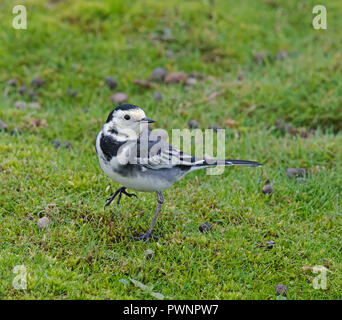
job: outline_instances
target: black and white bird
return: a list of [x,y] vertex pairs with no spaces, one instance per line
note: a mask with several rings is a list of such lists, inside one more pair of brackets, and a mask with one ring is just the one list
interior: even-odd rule
[[159,136],[154,136],[148,128],[148,124],[154,122],[154,120],[147,118],[144,111],[137,106],[129,104],[124,104],[119,106],[110,113],[106,122],[97,136],[95,146],[99,161],[102,169],[111,179],[123,185],[114,192],[112,196],[106,201],[105,208],[118,196],[117,204],[119,205],[122,194],[132,197],[133,196],[137,197],[136,194],[127,192],[126,188],[144,192],[156,192],[158,204],[150,226],[147,232],[132,238],[146,241],[150,238],[159,238],[151,233],[164,201],[163,190],[171,187],[175,181],[179,180],[192,171],[217,165],[217,163],[227,166],[237,165],[248,166],[259,166],[262,164],[252,161],[226,159],[213,163],[203,158],[197,158],[182,151],[170,145],[163,139]]

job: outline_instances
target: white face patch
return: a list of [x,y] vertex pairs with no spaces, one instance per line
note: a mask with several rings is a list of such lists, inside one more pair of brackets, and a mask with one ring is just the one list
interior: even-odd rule
[[130,111],[129,114],[131,117],[132,118],[137,121],[141,121],[145,116],[145,114],[143,110],[139,109],[135,109],[131,110],[128,111]]
[[[112,121],[113,121],[120,124],[126,125],[132,122],[140,121],[141,119],[145,118],[145,113],[143,110],[139,109],[131,109],[129,110],[119,110],[115,112],[114,112]],[[129,120],[125,119],[125,116],[129,116],[130,118]]]
[[140,133],[141,129],[141,119],[145,118],[145,114],[143,110],[139,108],[124,110],[118,110],[113,113],[112,120],[104,125],[103,129],[107,134],[111,134],[115,135],[117,140],[121,141],[128,140],[136,140]]
[[[139,121],[145,117],[145,114],[143,110],[139,109],[132,109],[128,110],[119,110],[114,113],[112,121],[114,121],[117,123],[119,123],[127,126],[130,122]],[[129,120],[125,119],[125,116],[129,116],[130,118]]]

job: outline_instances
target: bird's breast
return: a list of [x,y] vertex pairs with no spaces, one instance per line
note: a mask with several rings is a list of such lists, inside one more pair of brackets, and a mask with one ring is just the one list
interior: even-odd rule
[[97,137],[96,142],[96,149],[101,168],[108,177],[128,188],[139,191],[150,192],[159,191],[171,187],[174,181],[178,180],[178,175],[174,174],[178,171],[176,170],[161,169],[157,170],[151,169],[139,164],[135,164],[129,163],[129,152],[125,151],[125,145],[121,146],[120,152],[115,152],[110,146],[113,142],[104,138],[103,134],[100,132]]

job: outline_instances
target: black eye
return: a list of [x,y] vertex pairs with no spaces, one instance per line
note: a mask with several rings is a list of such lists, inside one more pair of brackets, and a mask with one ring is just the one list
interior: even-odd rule
[[129,120],[130,120],[130,116],[126,114],[124,117],[124,119]]

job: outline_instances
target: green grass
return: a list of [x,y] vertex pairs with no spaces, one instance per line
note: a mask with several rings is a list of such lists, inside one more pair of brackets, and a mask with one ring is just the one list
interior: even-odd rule
[[[244,1],[61,1],[52,4],[42,0],[23,1],[28,11],[28,30],[15,30],[11,27],[13,1],[5,0],[0,3],[0,119],[10,127],[7,132],[0,132],[0,299],[155,299],[152,295],[131,283],[123,283],[120,279],[135,279],[171,299],[275,299],[274,285],[283,284],[289,288],[287,299],[340,299],[342,282],[341,236],[342,136],[341,66],[342,6],[339,0],[321,1],[328,10],[328,29],[317,31],[311,27],[313,1],[248,0]],[[155,194],[139,193],[139,199],[123,198],[119,209],[114,205],[103,211],[104,200],[119,186],[108,179],[100,168],[94,149],[94,138],[113,106],[110,101],[111,92],[104,83],[106,75],[113,75],[119,82],[117,91],[127,92],[130,102],[141,106],[149,117],[158,119],[158,126],[166,129],[185,128],[189,119],[196,119],[203,129],[214,123],[224,127],[224,119],[235,119],[238,128],[226,130],[226,157],[256,160],[266,164],[261,168],[227,168],[222,176],[207,176],[205,171],[190,174],[165,193],[166,201],[155,228],[161,240],[144,243],[128,239],[134,230],[143,231],[148,228],[156,202]],[[163,100],[158,102],[153,99],[153,91],[132,85],[135,78],[146,79],[158,65],[171,71],[202,72],[206,79],[189,89],[181,85],[155,84],[155,90],[162,92]],[[35,75],[46,79],[45,86],[37,90],[35,100],[43,106],[40,110],[16,109],[13,104],[19,100],[29,101],[29,96],[20,97],[17,88],[11,88],[6,97],[2,94],[10,77],[29,87]],[[323,265],[328,268],[326,290],[315,290],[311,284],[316,274],[301,267]],[[25,265],[29,274],[27,290],[15,290],[12,284],[15,265]],[[278,118],[301,130],[311,131],[308,138],[281,133],[273,124]],[[268,59],[264,64],[255,63],[252,55],[264,50],[274,56],[282,49],[294,54],[283,60]],[[307,183],[300,183],[285,176],[286,167],[303,167],[308,171]],[[165,27],[172,30],[172,41],[155,40],[151,35],[160,33]],[[37,225],[38,217],[48,216],[53,223],[43,231]],[[51,139],[72,142],[72,149],[54,148]],[[268,179],[276,190],[271,197],[260,192]],[[33,128],[29,125],[30,118],[45,119],[48,126]],[[198,226],[207,220],[214,226],[206,235],[199,232]],[[269,240],[277,242],[271,251],[259,246]],[[155,251],[154,259],[146,260],[144,251],[149,248]],[[79,90],[76,99],[65,94],[68,88]],[[221,94],[211,101],[206,98],[218,90]],[[245,73],[243,81],[236,80],[241,70]],[[9,134],[16,127],[22,134]],[[172,58],[167,55],[168,49],[173,52]]]

